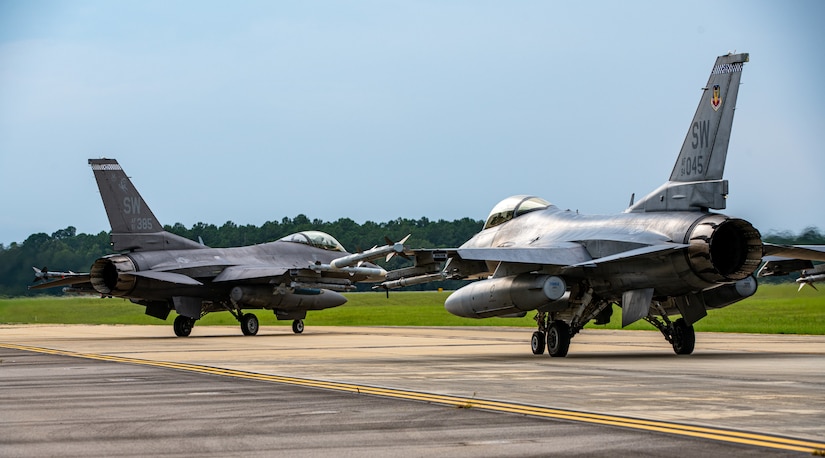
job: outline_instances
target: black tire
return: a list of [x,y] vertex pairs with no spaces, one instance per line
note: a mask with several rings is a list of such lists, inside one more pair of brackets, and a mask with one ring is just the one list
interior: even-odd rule
[[303,320],[298,319],[300,320],[294,320],[292,324],[292,329],[295,334],[299,334],[303,333],[304,329],[304,324]]
[[242,316],[241,321],[241,329],[244,335],[249,336],[256,335],[259,329],[259,323],[258,319],[255,315],[251,313],[247,313]]
[[687,324],[683,318],[678,318],[673,324],[672,344],[674,351],[677,355],[689,355],[694,351],[695,345],[695,332],[693,326]]
[[177,337],[186,337],[190,335],[194,324],[194,320],[190,318],[180,315],[175,318],[173,325],[173,329]]
[[534,355],[540,355],[544,352],[546,344],[546,338],[544,333],[540,331],[536,331],[532,334],[531,343],[531,350]]
[[565,357],[568,352],[571,338],[569,325],[562,321],[554,321],[550,326],[547,332],[547,351],[551,357]]

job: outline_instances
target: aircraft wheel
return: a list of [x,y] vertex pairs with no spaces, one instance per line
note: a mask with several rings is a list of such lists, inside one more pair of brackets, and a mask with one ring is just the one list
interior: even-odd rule
[[304,330],[304,324],[303,320],[294,320],[292,324],[292,329],[295,334],[301,334]]
[[536,331],[532,334],[531,343],[531,347],[533,355],[540,355],[544,352],[546,343],[545,338],[546,338],[544,333],[540,331]]
[[673,323],[672,344],[674,350],[677,355],[687,355],[693,352],[695,345],[695,332],[693,326],[687,324],[683,318],[679,318]]
[[568,352],[571,339],[569,325],[562,321],[557,320],[551,324],[547,332],[547,350],[551,357],[565,357]]
[[250,336],[252,335],[256,335],[259,329],[259,323],[258,319],[255,315],[251,313],[247,313],[242,316],[241,321],[241,329],[244,335]]
[[190,335],[194,324],[194,320],[190,318],[180,315],[175,318],[173,325],[173,329],[177,337],[186,337]]

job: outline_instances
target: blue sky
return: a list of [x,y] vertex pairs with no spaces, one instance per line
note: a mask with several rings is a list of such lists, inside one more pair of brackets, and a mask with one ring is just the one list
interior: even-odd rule
[[716,56],[732,51],[751,53],[742,80],[725,176],[731,182],[726,214],[747,219],[763,232],[825,226],[823,136],[825,129],[825,27],[825,1],[566,2],[392,1],[310,2],[0,1],[0,243],[20,242],[33,232],[51,233],[70,225],[87,234],[109,229],[87,158],[118,158],[162,223],[258,224],[301,214],[328,221],[346,217],[358,222],[425,217],[432,219],[484,218],[497,201],[514,194],[536,194],[560,206],[594,214],[620,213],[633,193],[643,196],[667,180]]

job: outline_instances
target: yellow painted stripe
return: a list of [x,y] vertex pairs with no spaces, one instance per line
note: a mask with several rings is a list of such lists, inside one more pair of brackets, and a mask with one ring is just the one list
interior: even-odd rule
[[20,345],[0,343],[0,347],[4,348],[48,354],[181,370],[192,372],[331,390],[440,404],[461,408],[471,408],[549,418],[629,428],[633,429],[659,432],[769,448],[820,454],[825,451],[825,443],[750,432],[737,431],[667,422],[551,408],[488,400],[379,387],[257,373],[183,363],[145,360],[133,358],[83,353]]

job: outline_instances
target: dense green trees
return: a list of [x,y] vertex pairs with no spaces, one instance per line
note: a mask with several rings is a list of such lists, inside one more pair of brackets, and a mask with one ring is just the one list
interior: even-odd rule
[[[408,234],[413,234],[406,245],[412,248],[457,247],[481,229],[483,222],[468,218],[452,221],[431,221],[425,217],[418,220],[400,218],[386,223],[377,223],[370,221],[360,224],[348,218],[342,218],[333,222],[327,222],[317,219],[311,220],[305,215],[301,214],[293,218],[284,218],[280,221],[268,221],[261,226],[239,225],[229,221],[220,226],[199,222],[188,228],[179,223],[164,228],[168,231],[196,241],[200,239],[209,247],[228,247],[270,242],[299,231],[318,230],[329,233],[341,242],[348,251],[353,252],[386,243],[385,237],[397,241]],[[76,228],[70,226],[50,234],[42,233],[33,234],[20,244],[14,243],[7,247],[0,243],[0,296],[18,296],[35,294],[27,289],[34,277],[32,267],[47,267],[51,270],[62,271],[88,272],[93,261],[99,257],[111,253],[108,233],[104,232],[94,235],[76,233]],[[38,294],[59,294],[60,288],[41,290]],[[404,260],[394,260],[391,268],[399,268]]]
[[[327,222],[316,219],[311,220],[305,215],[301,214],[293,218],[284,218],[280,221],[268,221],[261,226],[239,225],[229,221],[220,226],[200,222],[189,228],[179,223],[165,227],[166,230],[193,240],[202,239],[204,244],[213,247],[239,246],[273,241],[295,232],[307,230],[319,230],[331,234],[351,252],[368,249],[375,245],[385,243],[385,236],[396,241],[409,234],[413,234],[406,245],[411,248],[457,247],[481,229],[483,221],[467,218],[451,221],[439,220],[435,222],[423,217],[417,220],[400,218],[388,222],[378,223],[370,221],[360,224],[348,218],[342,218],[333,222]],[[53,270],[87,272],[95,259],[111,252],[108,233],[88,234],[77,234],[75,227],[70,226],[50,234],[42,233],[33,234],[20,244],[13,243],[9,246],[0,245],[0,296],[19,296],[33,294],[26,289],[34,277],[32,267],[47,267]],[[825,244],[825,235],[816,228],[810,226],[797,235],[787,232],[767,234],[764,239],[769,242],[787,244]],[[405,261],[397,257],[387,268],[400,268]],[[56,294],[61,291],[57,288],[44,293]],[[435,287],[440,284],[422,285],[422,288]]]

